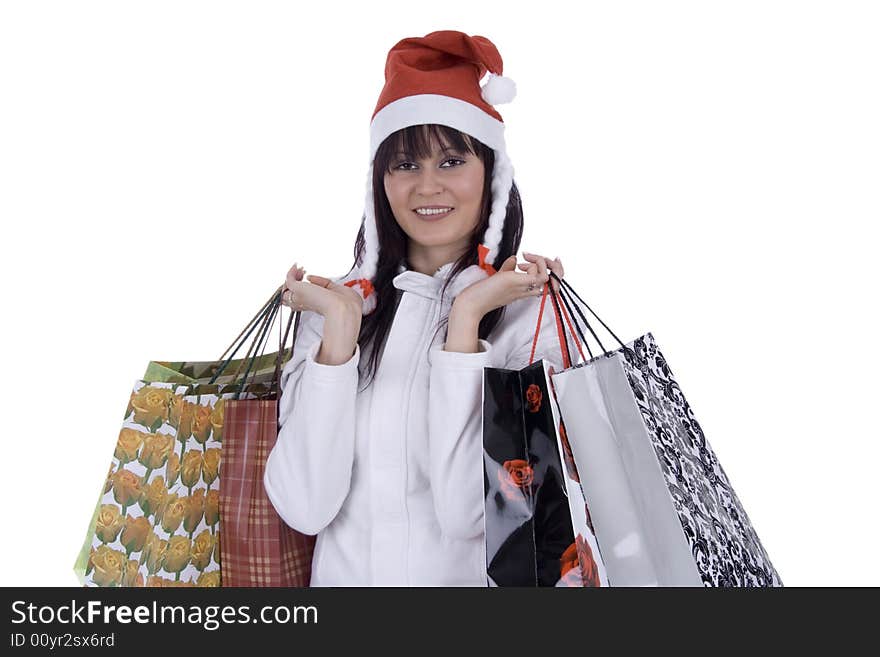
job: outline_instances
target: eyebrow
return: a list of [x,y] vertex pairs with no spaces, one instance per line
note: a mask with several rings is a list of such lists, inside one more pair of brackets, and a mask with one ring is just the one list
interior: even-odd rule
[[[457,148],[453,146],[449,147],[446,147],[439,150],[443,154],[452,152],[463,155],[466,151]],[[407,152],[399,151],[393,155],[400,157],[407,157]]]

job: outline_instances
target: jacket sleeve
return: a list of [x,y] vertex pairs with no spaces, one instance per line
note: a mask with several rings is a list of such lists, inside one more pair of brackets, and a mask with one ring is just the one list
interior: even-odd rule
[[275,445],[267,459],[263,480],[267,495],[281,518],[290,526],[304,534],[315,535],[328,525],[337,514],[349,492],[354,456],[355,434],[355,408],[358,380],[359,345],[350,360],[340,365],[323,365],[315,360],[321,345],[324,317],[307,311],[303,317],[294,354],[286,364],[281,375],[281,395],[279,411],[279,431]]
[[429,350],[430,376],[428,403],[428,436],[431,486],[435,510],[442,535],[456,539],[476,538],[484,533],[484,517],[482,422],[482,401],[483,367],[491,366],[492,344],[480,338],[478,353],[446,352],[441,345]]
[[[430,475],[434,505],[442,533],[450,538],[465,539],[480,537],[484,532],[483,451],[482,434],[483,367],[498,367],[520,370],[529,364],[539,307],[539,299],[528,299],[513,309],[510,330],[496,341],[479,340],[480,351],[476,353],[446,352],[442,346],[433,347],[429,353],[431,367],[428,402]],[[548,300],[543,312],[538,342],[535,348],[534,361],[544,359],[557,371],[562,371],[562,357],[552,303]],[[572,360],[578,362],[577,347],[565,331]]]

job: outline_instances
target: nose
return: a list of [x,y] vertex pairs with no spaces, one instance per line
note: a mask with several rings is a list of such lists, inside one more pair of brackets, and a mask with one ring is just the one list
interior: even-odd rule
[[418,171],[416,185],[416,192],[420,195],[427,197],[438,194],[443,191],[443,186],[439,176],[439,173],[429,166],[425,166]]

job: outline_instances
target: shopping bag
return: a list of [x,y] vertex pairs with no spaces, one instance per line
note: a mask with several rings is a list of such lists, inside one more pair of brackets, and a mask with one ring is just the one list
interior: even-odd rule
[[[483,416],[485,531],[488,582],[490,586],[608,586],[608,579],[590,522],[590,514],[572,459],[568,456],[564,425],[555,404],[549,378],[550,366],[543,360],[534,361],[534,347],[530,364],[519,370],[484,367]],[[537,341],[547,295],[545,287],[533,345]],[[560,331],[560,347],[563,351],[563,361],[567,366],[569,357]]]
[[[624,345],[567,282],[551,274],[561,285],[560,298],[574,320],[575,329],[587,346],[584,329],[599,343],[602,354],[585,356],[583,363],[550,375],[570,447],[589,504],[597,539],[612,586],[783,586],[719,461],[715,455],[651,332]],[[611,351],[606,350],[581,309],[586,309],[614,338],[621,347]]]
[[[135,383],[110,467],[74,568],[83,586],[220,586],[221,580],[220,492],[225,406],[230,400],[277,399],[281,358],[289,353],[281,344],[277,353],[258,356],[280,304],[280,287],[241,334],[247,333],[235,352],[257,328],[257,335],[245,359],[224,358],[208,363],[186,363],[150,362],[146,376]],[[265,376],[269,361],[273,363],[270,375]]]
[[287,525],[276,512],[264,489],[263,476],[267,459],[275,444],[278,432],[278,399],[241,399],[226,401],[225,413],[222,478],[220,490],[221,542],[223,585],[229,587],[239,586],[254,587],[309,587],[311,575],[311,564],[316,538],[296,531]]

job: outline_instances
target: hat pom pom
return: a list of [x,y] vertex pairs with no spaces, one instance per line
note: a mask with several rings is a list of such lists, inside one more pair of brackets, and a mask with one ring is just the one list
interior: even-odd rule
[[486,102],[493,106],[510,102],[516,97],[516,86],[513,80],[510,78],[490,73],[488,81],[482,86],[481,95]]

